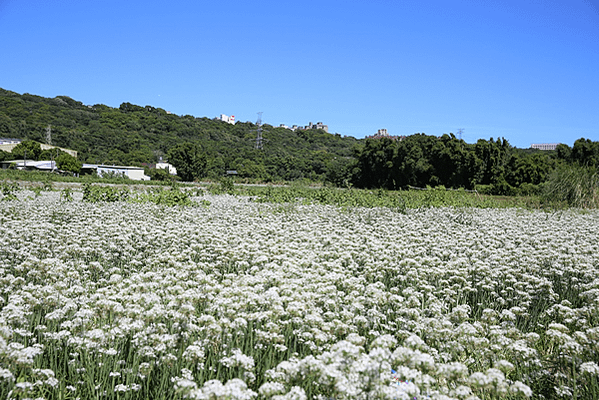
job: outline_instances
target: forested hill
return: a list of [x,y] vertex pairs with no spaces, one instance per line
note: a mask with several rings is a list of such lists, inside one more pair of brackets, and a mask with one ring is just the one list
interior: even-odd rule
[[[122,103],[118,109],[103,105],[85,105],[66,96],[48,98],[27,94],[20,95],[0,88],[0,136],[46,142],[46,130],[51,126],[52,144],[79,151],[79,161],[91,163],[138,165],[156,162],[161,156],[174,164],[183,180],[223,177],[229,169],[237,171],[239,177],[263,181],[289,181],[305,178],[315,181],[325,181],[342,186],[353,185],[357,187],[399,189],[410,187],[438,186],[473,189],[483,192],[504,195],[538,193],[555,171],[560,172],[564,166],[577,165],[587,169],[587,176],[597,176],[596,169],[599,165],[599,142],[581,138],[571,147],[562,143],[553,151],[515,149],[504,139],[479,140],[474,144],[469,144],[451,134],[439,137],[422,134],[415,134],[404,138],[356,139],[315,129],[296,131],[263,125],[263,150],[255,149],[257,125],[247,122],[239,122],[234,125],[218,120],[175,115],[159,108]],[[0,160],[18,156],[16,147],[11,155],[0,151]]]
[[255,150],[256,124],[238,121],[235,125],[208,118],[197,118],[190,115],[180,116],[168,113],[160,108],[123,103],[118,109],[101,104],[87,105],[66,96],[47,98],[29,94],[22,94],[0,89],[0,137],[28,139],[44,143],[46,128],[51,125],[52,144],[78,151],[80,162],[131,165],[156,162],[161,156],[167,158],[169,151],[184,144],[191,145],[205,156],[204,175],[216,177],[224,175],[227,170],[237,170],[239,175],[266,180],[290,180],[301,178],[319,180],[328,175],[332,178],[350,162],[357,139],[328,133],[321,130],[292,131],[284,128],[275,128],[267,124],[263,125],[264,150]]

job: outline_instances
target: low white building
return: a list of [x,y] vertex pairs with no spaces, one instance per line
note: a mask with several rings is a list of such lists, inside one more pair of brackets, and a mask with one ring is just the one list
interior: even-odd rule
[[96,171],[97,171],[97,175],[101,177],[106,176],[122,176],[132,180],[136,180],[149,181],[150,177],[145,174],[144,168],[139,167],[125,166],[118,166],[98,165]]
[[22,139],[10,138],[0,138],[0,145],[12,144],[16,144],[14,145],[21,143]]
[[56,162],[48,160],[43,161],[23,160],[8,160],[3,162],[2,163],[2,168],[10,168],[11,165],[15,168],[19,170],[29,169],[31,170],[35,169],[45,171],[52,171],[56,170]]
[[17,169],[33,169],[50,171],[54,171],[56,168],[56,162],[48,160],[42,161],[38,161],[24,160],[16,163]]

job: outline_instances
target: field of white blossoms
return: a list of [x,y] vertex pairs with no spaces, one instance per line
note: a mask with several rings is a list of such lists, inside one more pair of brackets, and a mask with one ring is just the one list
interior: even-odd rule
[[19,191],[17,200],[0,201],[0,398],[21,399],[477,399],[559,398],[599,399],[599,212],[570,210],[551,213],[518,209],[430,208],[399,212],[384,208],[343,208],[321,205],[255,203],[244,197],[205,195],[199,207],[170,207],[148,203],[85,203],[80,192],[73,192],[74,201],[64,201],[60,193]]

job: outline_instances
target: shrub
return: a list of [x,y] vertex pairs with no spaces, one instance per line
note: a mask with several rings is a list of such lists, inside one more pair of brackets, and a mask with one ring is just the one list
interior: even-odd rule
[[17,200],[17,198],[14,192],[20,190],[19,186],[17,183],[13,182],[0,182],[0,190],[2,194],[3,195],[2,200]]
[[119,189],[114,187],[104,186],[98,186],[87,184],[85,184],[83,191],[83,200],[95,203],[100,202],[111,202],[124,201],[128,200],[130,194],[128,190],[124,189]]
[[72,193],[72,189],[67,187],[65,188],[64,188],[62,193],[61,194],[61,199],[65,201],[69,202],[73,200]]

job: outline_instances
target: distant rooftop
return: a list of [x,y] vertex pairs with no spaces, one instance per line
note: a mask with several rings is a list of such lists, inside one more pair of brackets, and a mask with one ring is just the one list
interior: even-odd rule
[[0,145],[7,144],[18,144],[22,142],[22,140],[21,139],[11,138],[0,138]]

